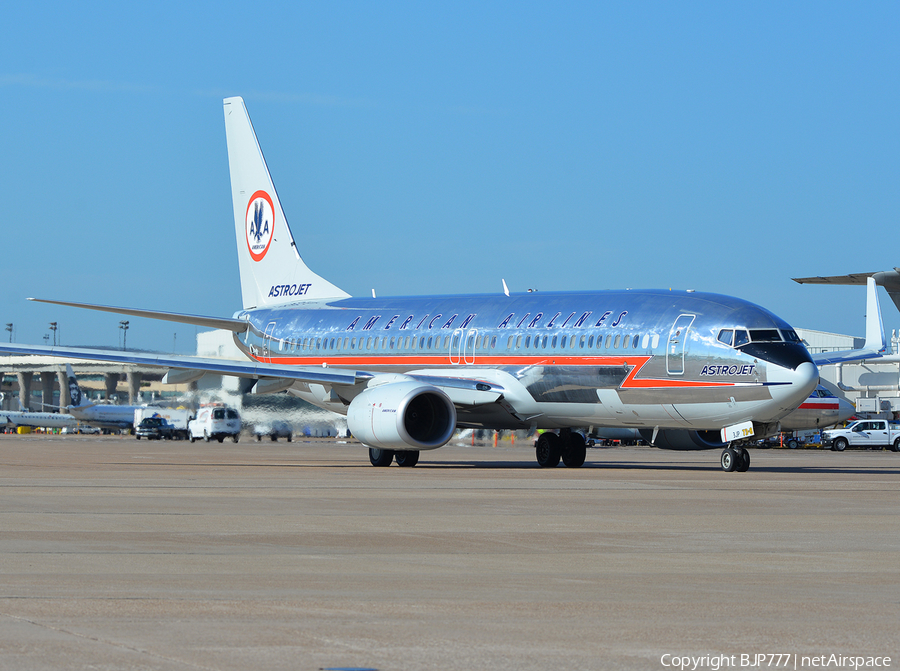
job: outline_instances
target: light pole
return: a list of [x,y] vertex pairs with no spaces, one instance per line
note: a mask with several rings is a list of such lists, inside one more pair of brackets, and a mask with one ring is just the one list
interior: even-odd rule
[[52,322],[49,324],[49,328],[53,333],[53,346],[55,347],[57,343],[57,339],[56,338],[58,326],[57,322]]
[[123,350],[127,349],[127,331],[129,327],[129,320],[124,320],[119,322],[119,327],[123,332]]
[[7,323],[6,325],[6,329],[9,333],[9,341],[11,344],[12,340],[13,328],[13,323]]

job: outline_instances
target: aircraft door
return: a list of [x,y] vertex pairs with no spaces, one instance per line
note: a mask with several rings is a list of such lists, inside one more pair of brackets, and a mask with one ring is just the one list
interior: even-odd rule
[[670,331],[667,347],[666,363],[667,367],[667,373],[670,375],[682,375],[684,372],[684,352],[689,328],[695,318],[695,315],[689,314],[682,314],[675,321]]
[[463,350],[464,346],[463,341],[463,331],[460,329],[456,329],[453,333],[450,342],[449,358],[451,364],[456,365],[460,363],[463,356]]
[[276,322],[272,321],[267,325],[263,339],[262,346],[262,356],[267,362],[271,363],[271,357],[270,353],[271,349],[271,341],[272,335],[276,326]]
[[477,329],[469,329],[466,335],[463,347],[462,358],[462,362],[469,365],[474,364],[476,355]]

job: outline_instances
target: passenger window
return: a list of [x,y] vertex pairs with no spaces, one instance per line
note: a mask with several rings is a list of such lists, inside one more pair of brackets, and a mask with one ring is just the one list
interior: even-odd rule
[[557,344],[557,336],[553,336],[551,340],[551,348],[554,349],[556,348]]
[[567,338],[564,334],[560,339],[560,348],[562,349],[566,347],[566,344]]
[[628,348],[630,344],[631,336],[626,335],[623,339],[623,343],[622,344],[624,349]]
[[721,329],[717,337],[717,340],[724,345],[731,346],[733,341],[733,336],[734,332],[733,329]]
[[366,342],[366,349],[371,351],[373,342],[372,344],[373,338],[369,336]]
[[649,334],[644,334],[644,335],[641,342],[641,348],[645,350],[648,348],[649,340]]
[[531,336],[526,336],[525,339],[525,348],[529,348],[531,343]]
[[734,341],[733,346],[737,348],[750,342],[749,335],[746,330],[736,329],[734,333]]
[[482,335],[478,334],[475,345],[475,349],[479,349],[481,348],[482,340]]
[[396,340],[395,337],[391,337],[389,343],[389,347],[390,349],[394,349],[395,344]]
[[587,347],[592,349],[594,341],[594,336],[592,335],[588,338],[588,342]]
[[427,341],[427,347],[428,349],[432,349],[433,345],[433,338],[431,337],[429,337]]
[[616,334],[614,341],[613,346],[614,349],[618,349],[620,341],[620,335]]
[[610,347],[612,340],[612,336],[613,335],[609,334],[606,336],[605,343],[605,349],[610,349]]
[[404,342],[404,349],[406,349],[408,350],[410,346],[410,336],[406,336]]
[[496,346],[496,336],[492,336],[491,338],[490,345],[491,349],[494,349]]
[[449,349],[449,344],[450,336],[445,336],[444,339],[444,349],[447,350]]
[[356,339],[355,337],[351,339],[351,350],[355,350],[356,348]]
[[657,348],[659,343],[659,334],[654,334],[652,337],[652,348]]
[[640,336],[636,335],[633,337],[632,348],[633,349],[637,349],[638,347],[639,337]]
[[515,345],[516,349],[519,349],[521,345],[522,340],[522,336],[518,334],[515,341]]
[[508,338],[507,349],[510,350],[512,349],[513,337],[514,336],[509,336]]
[[579,340],[579,347],[580,349],[584,349],[586,341],[586,336],[582,334]]

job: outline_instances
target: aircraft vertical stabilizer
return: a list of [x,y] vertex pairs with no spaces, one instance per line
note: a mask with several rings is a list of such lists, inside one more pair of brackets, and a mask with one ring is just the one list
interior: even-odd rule
[[346,298],[348,294],[311,271],[302,260],[287,222],[242,97],[233,97],[224,99],[224,112],[242,295],[244,308],[265,307],[310,300],[322,300]]

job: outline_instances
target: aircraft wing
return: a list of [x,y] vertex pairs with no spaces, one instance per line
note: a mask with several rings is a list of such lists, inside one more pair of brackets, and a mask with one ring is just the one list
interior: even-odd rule
[[896,268],[892,270],[851,274],[839,276],[824,276],[801,278],[793,278],[794,281],[803,284],[861,285],[866,284],[869,278],[873,278],[876,284],[884,287],[897,308],[900,310],[900,269]]
[[[289,380],[326,385],[343,385],[350,386],[366,383],[380,373],[337,368],[289,366],[257,362],[196,357],[192,356],[133,352],[100,349],[11,344],[0,343],[0,353],[31,355],[40,355],[135,364],[190,371],[202,371],[210,373],[257,379],[263,378]],[[408,376],[440,388],[458,405],[473,406],[496,402],[503,395],[503,389],[499,385],[471,378],[444,377],[425,374],[414,374]]]
[[0,353],[32,355],[40,355],[146,365],[168,368],[202,370],[206,372],[250,378],[282,378],[324,384],[353,385],[368,381],[374,374],[365,372],[333,368],[288,366],[251,361],[244,361],[163,354],[131,352],[116,350],[10,344],[0,344]]
[[866,333],[866,339],[862,348],[858,349],[811,354],[813,360],[818,366],[870,359],[877,359],[883,356],[886,346],[883,324],[877,292],[876,280],[874,277],[861,275],[867,286]]

